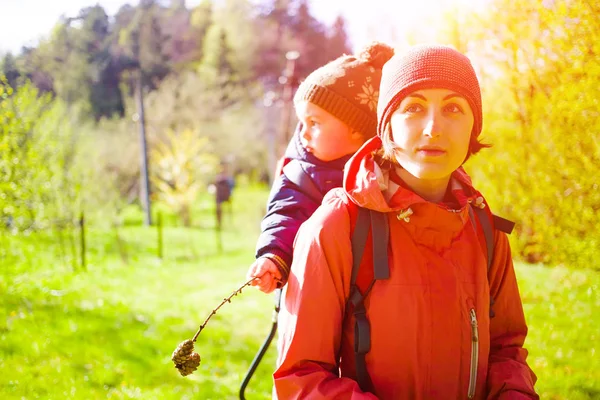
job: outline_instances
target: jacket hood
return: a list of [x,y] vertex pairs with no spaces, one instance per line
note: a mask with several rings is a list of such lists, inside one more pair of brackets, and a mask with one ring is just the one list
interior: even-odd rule
[[[376,160],[374,153],[381,148],[382,144],[380,137],[376,136],[367,141],[348,162],[345,170],[343,188],[349,198],[357,205],[382,212],[395,212],[406,210],[415,205],[428,202],[410,189],[397,185],[390,181],[389,172],[390,167]],[[450,182],[450,189],[459,206],[459,210],[463,210],[467,204],[473,202],[478,206],[483,205],[483,199],[478,191],[473,188],[471,179],[461,166],[452,174]],[[388,190],[388,199],[385,193],[389,187],[396,190],[390,195]]]

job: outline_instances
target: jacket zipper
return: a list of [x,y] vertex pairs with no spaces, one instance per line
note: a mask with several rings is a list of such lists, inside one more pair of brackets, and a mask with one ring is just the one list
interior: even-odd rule
[[474,308],[471,308],[470,310],[471,332],[472,330],[471,339],[472,337],[471,346],[471,352],[470,375],[468,393],[468,398],[471,399],[475,396],[476,382],[477,376],[479,347],[478,326],[476,314]]

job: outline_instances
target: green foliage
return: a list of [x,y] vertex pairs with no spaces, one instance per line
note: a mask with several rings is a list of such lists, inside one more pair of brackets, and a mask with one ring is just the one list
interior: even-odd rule
[[135,67],[141,69],[144,79],[144,84],[152,88],[156,87],[158,83],[169,73],[170,68],[165,45],[166,39],[161,22],[161,16],[163,11],[159,4],[154,0],[147,0],[140,3],[139,7],[136,8],[132,17],[127,26],[119,32],[118,45],[133,62]]
[[233,59],[233,52],[228,42],[225,30],[217,24],[213,24],[208,30],[205,37],[203,47],[203,57],[198,69],[200,75],[208,88],[219,93],[218,100],[218,107],[221,109],[227,106],[231,101],[235,102],[238,99],[232,99],[230,96],[232,89],[239,85],[239,72],[235,70]]
[[17,65],[15,57],[9,52],[4,55],[0,61],[0,75],[4,76],[9,86],[16,88],[18,83],[17,81],[21,74]]
[[600,79],[600,26],[595,15],[600,10],[589,2],[581,0],[546,2],[531,2],[523,0],[496,0],[480,15],[461,19],[460,32],[453,36],[458,46],[468,49],[481,76],[484,101],[484,139],[493,144],[493,148],[474,158],[467,169],[473,173],[477,184],[490,200],[495,210],[517,222],[516,232],[512,238],[516,255],[528,261],[570,265],[600,270],[597,254],[600,235],[597,225],[600,208],[600,192],[597,180],[597,167],[600,163],[600,146],[594,133],[600,130],[600,115],[597,96],[588,88]]
[[[233,159],[236,170],[248,172],[256,168],[264,168],[267,144],[264,135],[266,121],[263,116],[263,110],[256,106],[259,90],[249,86],[229,85],[225,92],[207,84],[201,74],[191,72],[181,73],[179,78],[171,77],[162,82],[159,88],[147,96],[147,124],[151,142],[163,140],[164,133],[170,130],[179,132],[189,129],[200,134],[199,138],[207,138],[212,151],[219,160]],[[226,109],[223,104],[223,96],[230,101],[237,100]]]
[[[218,33],[219,48],[224,50],[231,49],[225,56],[236,76],[234,78],[244,82],[257,77],[254,71],[255,67],[262,61],[257,56],[257,51],[259,44],[257,40],[258,28],[255,21],[255,13],[253,4],[248,0],[225,0],[222,2],[215,2],[215,6],[213,18],[213,24],[219,26],[223,31]],[[204,57],[210,51],[206,46],[205,41],[204,52]],[[210,32],[210,28],[207,33],[207,37]]]
[[311,15],[307,3],[300,3],[298,13],[289,2],[281,2],[276,15],[260,14],[261,4],[247,0],[203,1],[192,9],[185,8],[185,2],[177,1],[168,6],[158,0],[145,0],[134,6],[124,5],[111,20],[100,5],[81,9],[78,14],[61,18],[50,33],[37,47],[27,49],[14,60],[10,55],[5,56],[3,71],[13,87],[17,76],[22,75],[33,82],[41,91],[51,91],[70,105],[75,104],[96,120],[124,115],[124,89],[131,96],[134,87],[131,81],[132,75],[142,69],[144,89],[155,90],[166,77],[178,79],[182,73],[200,68],[207,84],[214,84],[225,100],[223,108],[240,99],[229,99],[232,84],[244,87],[258,81],[271,87],[276,86],[285,64],[284,54],[289,50],[305,51],[297,71],[303,77],[324,62],[336,57],[348,47],[343,21],[339,18],[329,35],[326,27]]
[[79,125],[80,137],[79,153],[81,161],[81,168],[85,173],[84,190],[82,190],[83,206],[87,218],[92,220],[96,223],[107,225],[122,223],[120,216],[121,210],[138,198],[140,183],[140,162],[141,154],[139,142],[138,124],[129,119],[103,119],[96,124],[88,123]]
[[1,229],[8,228],[15,231],[41,229],[53,224],[60,225],[71,222],[79,205],[82,177],[81,172],[77,167],[77,139],[71,124],[72,115],[63,102],[51,100],[48,94],[40,96],[38,90],[29,83],[24,84],[16,93],[5,81],[0,87],[0,209]]
[[[191,10],[190,15],[190,22],[192,35],[198,38],[203,39],[212,23],[213,19],[212,2],[209,0],[202,0],[196,7]],[[201,60],[203,57],[203,45],[201,40],[200,42],[195,44],[194,49],[194,55],[192,56],[192,60]]]
[[165,140],[155,144],[151,153],[150,159],[153,166],[151,179],[156,197],[180,215],[185,226],[191,226],[191,209],[199,193],[207,187],[216,170],[219,161],[209,150],[209,143],[206,137],[201,137],[189,128],[179,133],[169,130],[165,136]]

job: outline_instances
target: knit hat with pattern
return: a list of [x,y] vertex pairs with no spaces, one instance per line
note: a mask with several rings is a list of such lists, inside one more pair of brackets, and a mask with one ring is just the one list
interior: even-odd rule
[[300,85],[294,97],[294,104],[304,101],[310,102],[320,107],[347,125],[352,129],[361,133],[368,138],[376,135],[377,121],[377,105],[382,68],[386,61],[390,59],[394,53],[392,48],[382,43],[374,42],[368,46],[357,55],[344,55],[312,72]]
[[401,101],[409,94],[415,91],[423,89],[443,88],[455,91],[460,94],[468,101],[474,116],[474,123],[472,133],[473,137],[478,137],[482,129],[482,103],[479,83],[475,72],[468,58],[464,55],[451,47],[440,45],[418,45],[413,47],[405,53],[396,55],[389,60],[383,69],[380,88],[380,96],[378,106],[378,135],[382,135],[389,120]]

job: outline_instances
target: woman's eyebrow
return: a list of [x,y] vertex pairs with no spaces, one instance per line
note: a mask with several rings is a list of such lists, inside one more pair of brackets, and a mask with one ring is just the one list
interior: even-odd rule
[[412,97],[422,99],[420,100],[427,101],[427,99],[422,95],[418,93],[413,93],[408,95],[407,94],[406,98]]
[[[456,97],[459,97],[464,99],[464,96],[459,93],[454,92],[447,95],[443,98],[443,101]],[[427,98],[423,95],[418,93],[413,93],[406,96],[408,98],[412,97],[413,98],[417,98],[427,102]]]
[[449,94],[443,98],[443,101],[445,101],[452,98],[457,97],[459,97],[466,100],[463,95],[462,95],[458,93],[451,93]]

